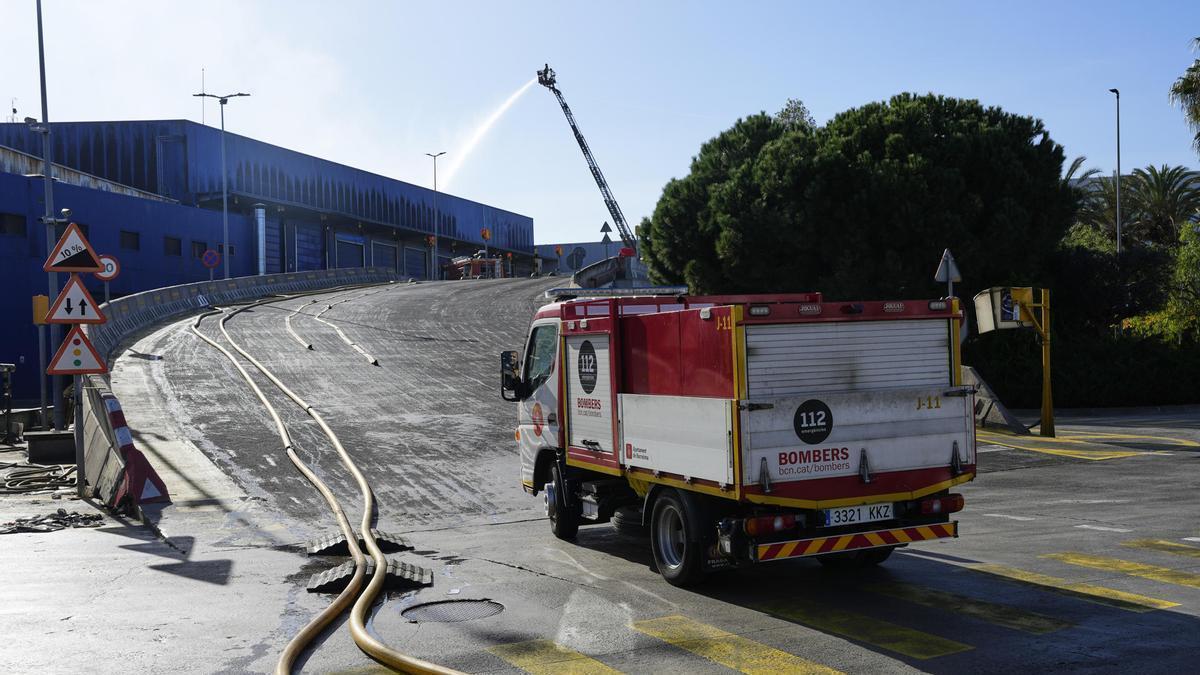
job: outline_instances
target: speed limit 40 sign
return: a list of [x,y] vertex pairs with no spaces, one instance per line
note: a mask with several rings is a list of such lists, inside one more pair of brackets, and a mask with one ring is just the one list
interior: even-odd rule
[[114,256],[106,254],[100,254],[98,259],[103,269],[93,273],[96,278],[101,281],[108,282],[114,280],[120,274],[120,266],[119,262]]

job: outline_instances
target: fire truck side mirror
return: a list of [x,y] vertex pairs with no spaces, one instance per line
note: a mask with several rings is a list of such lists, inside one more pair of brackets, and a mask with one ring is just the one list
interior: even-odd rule
[[519,401],[522,397],[522,384],[519,377],[518,366],[518,356],[516,351],[509,350],[500,353],[502,383],[501,384],[501,397],[507,401]]

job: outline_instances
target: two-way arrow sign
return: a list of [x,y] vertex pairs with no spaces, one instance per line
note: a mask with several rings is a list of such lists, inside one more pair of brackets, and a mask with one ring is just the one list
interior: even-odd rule
[[107,321],[106,317],[96,308],[97,304],[81,281],[77,274],[72,274],[68,282],[50,309],[46,317],[46,323],[73,324],[101,324]]

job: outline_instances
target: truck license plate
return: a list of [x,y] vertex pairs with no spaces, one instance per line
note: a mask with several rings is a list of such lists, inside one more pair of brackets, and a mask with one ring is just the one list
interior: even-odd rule
[[893,503],[884,503],[822,510],[824,526],[829,527],[847,525],[868,522],[888,520],[893,519]]

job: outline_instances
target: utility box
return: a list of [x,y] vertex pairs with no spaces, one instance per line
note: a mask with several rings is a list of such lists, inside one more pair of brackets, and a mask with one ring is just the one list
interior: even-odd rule
[[70,431],[28,431],[24,435],[28,445],[28,462],[35,464],[74,464],[76,460],[75,445],[75,434]]

